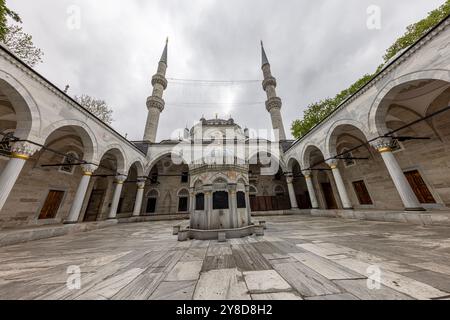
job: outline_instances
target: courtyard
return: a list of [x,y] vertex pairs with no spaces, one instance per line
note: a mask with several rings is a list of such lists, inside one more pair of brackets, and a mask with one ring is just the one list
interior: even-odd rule
[[[96,299],[169,300],[190,299],[276,300],[423,299],[448,299],[450,295],[450,228],[431,226],[427,227],[406,224],[337,219],[297,215],[265,218],[267,225],[265,236],[228,240],[225,244],[214,241],[194,241],[178,242],[171,229],[177,222],[173,221],[121,224],[98,230],[35,241],[0,248],[0,299]],[[80,289],[68,288],[67,283],[74,275],[73,270],[80,270]]]

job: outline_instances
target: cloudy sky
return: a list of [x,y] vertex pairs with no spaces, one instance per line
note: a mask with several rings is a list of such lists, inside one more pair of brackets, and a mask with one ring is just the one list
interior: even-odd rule
[[[441,5],[445,0],[285,0],[281,1],[265,0],[73,0],[8,0],[8,5],[22,16],[25,31],[33,35],[35,43],[45,52],[44,63],[37,67],[38,71],[60,88],[70,85],[69,95],[87,94],[106,100],[114,111],[114,128],[132,140],[142,140],[147,112],[145,102],[151,91],[150,79],[155,72],[167,35],[169,39],[169,67],[167,77],[171,79],[216,80],[262,80],[259,40],[263,39],[274,75],[278,80],[278,94],[284,101],[282,112],[287,132],[293,120],[301,117],[304,109],[310,103],[335,94],[366,73],[373,72],[382,61],[383,54],[396,38],[404,33],[406,26],[426,16],[427,12]],[[175,135],[174,130],[192,125],[202,117],[213,118],[216,113],[223,118],[233,117],[241,126],[256,129],[270,128],[270,118],[263,105],[266,97],[259,82],[239,82],[223,85],[171,81],[165,94],[166,108],[160,118],[159,140]],[[371,30],[367,26],[367,8],[374,4],[381,9],[381,29]]]

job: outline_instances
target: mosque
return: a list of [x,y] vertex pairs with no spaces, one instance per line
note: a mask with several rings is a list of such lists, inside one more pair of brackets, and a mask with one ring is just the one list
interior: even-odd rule
[[1,46],[0,56],[0,228],[5,229],[52,225],[115,221],[131,223],[159,219],[190,219],[189,228],[207,230],[247,228],[252,225],[252,216],[306,214],[376,220],[433,221],[450,207],[450,47],[450,19],[445,19],[416,43],[389,61],[374,79],[345,101],[327,118],[297,141],[287,140],[282,114],[282,100],[277,94],[277,80],[272,74],[266,51],[262,45],[262,88],[267,94],[265,109],[272,124],[275,139],[250,138],[248,131],[232,119],[201,119],[179,139],[156,142],[159,120],[165,109],[164,92],[167,88],[168,42],[165,47],[156,72],[151,81],[153,91],[147,100],[148,117],[142,141],[129,141],[84,108],[45,78]]

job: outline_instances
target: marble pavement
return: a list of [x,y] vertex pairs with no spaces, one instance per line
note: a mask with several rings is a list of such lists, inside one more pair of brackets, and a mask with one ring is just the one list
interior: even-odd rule
[[[443,226],[423,226],[384,222],[359,221],[306,216],[265,217],[267,227],[266,236],[229,240],[225,243],[214,241],[196,241],[178,242],[172,231],[173,221],[146,222],[130,224],[119,224],[103,229],[14,245],[0,248],[0,299],[131,299],[135,300],[166,299],[310,300],[389,299],[450,299],[450,228]],[[69,277],[68,269],[71,265],[80,269],[81,289],[70,290],[66,285]]]

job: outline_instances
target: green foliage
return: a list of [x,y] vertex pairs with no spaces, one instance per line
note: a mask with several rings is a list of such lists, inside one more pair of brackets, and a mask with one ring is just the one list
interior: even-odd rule
[[13,26],[9,26],[8,31],[5,36],[3,40],[3,44],[13,53],[20,59],[27,64],[32,67],[33,67],[37,64],[42,62],[43,51],[35,46],[32,40],[32,36],[24,32],[21,26],[15,25]]
[[13,19],[11,21],[19,24],[22,23],[19,15],[7,7],[5,0],[0,0],[0,42],[10,51],[29,66],[33,67],[38,63],[42,62],[43,52],[34,45],[31,35],[25,33],[20,25],[12,24],[8,23],[8,18]]
[[11,10],[6,6],[6,4],[5,0],[0,0],[0,41],[3,41],[6,34],[7,34],[9,27],[8,29],[7,21],[8,17],[12,18],[14,21],[19,23],[22,21],[21,20],[18,14]]
[[399,52],[415,43],[418,40],[427,32],[430,30],[450,14],[450,0],[447,0],[442,6],[437,9],[430,12],[428,16],[424,19],[418,22],[407,27],[407,32],[394,43],[386,52],[384,59],[385,62],[389,61],[392,58]]
[[110,126],[114,120],[113,120],[112,116],[113,112],[104,100],[96,99],[85,94],[79,96],[75,96],[74,99],[81,105],[95,115],[101,120]]
[[309,130],[322,121],[336,109],[344,100],[352,95],[357,92],[357,91],[374,77],[374,75],[367,74],[357,81],[347,89],[342,91],[333,98],[328,98],[317,103],[310,104],[306,110],[305,109],[303,120],[295,120],[292,125],[291,130],[294,137],[299,138],[308,132]]
[[342,91],[333,98],[329,98],[315,103],[310,104],[304,112],[304,116],[302,120],[296,120],[292,123],[291,130],[294,137],[299,138],[303,136],[315,126],[325,119],[329,115],[347,98],[355,93],[377,75],[388,61],[394,57],[401,51],[407,48],[419,40],[422,36],[450,14],[450,0],[447,0],[442,6],[437,9],[430,12],[426,18],[418,22],[407,27],[406,33],[395,42],[386,52],[383,64],[379,66],[374,74],[367,74],[352,84],[349,88]]

